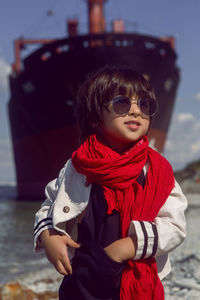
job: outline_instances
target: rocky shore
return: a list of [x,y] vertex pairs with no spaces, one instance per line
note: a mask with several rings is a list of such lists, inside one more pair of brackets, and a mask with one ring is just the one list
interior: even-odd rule
[[182,189],[185,194],[200,194],[200,160],[196,161],[195,161],[188,164],[183,170],[177,171],[174,174],[176,179],[179,183],[181,185]]
[[23,275],[16,278],[11,282],[9,282],[0,287],[0,300],[58,300],[58,291],[60,283],[63,277],[51,267],[48,268],[42,269],[35,272],[31,272]]
[[166,300],[200,300],[200,229],[199,231],[200,223],[200,193],[196,194],[188,194],[187,196],[189,204],[186,214],[187,224],[187,237],[183,244],[170,254],[170,258],[172,266],[172,271],[167,278],[163,282],[165,288]]
[[[187,237],[183,244],[174,251],[170,256],[172,267],[172,272],[163,282],[165,290],[166,300],[200,300],[200,232],[199,228],[200,224],[200,193],[193,193],[191,194],[187,194],[189,205],[186,213],[187,223]],[[57,273],[52,267],[44,269],[19,276],[12,281],[7,283],[0,287],[0,300],[54,300],[58,299],[57,291],[63,277]]]

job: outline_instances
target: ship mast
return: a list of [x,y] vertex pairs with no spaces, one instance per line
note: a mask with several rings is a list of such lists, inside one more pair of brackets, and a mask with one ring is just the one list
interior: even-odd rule
[[104,12],[103,7],[104,9],[104,2],[108,0],[87,0],[88,6],[88,15],[89,23],[88,21],[89,27],[89,33],[92,34],[97,34],[104,33],[105,31],[106,24],[105,23]]

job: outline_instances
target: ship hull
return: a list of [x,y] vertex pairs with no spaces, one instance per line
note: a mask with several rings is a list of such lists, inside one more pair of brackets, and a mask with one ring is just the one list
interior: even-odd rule
[[71,38],[56,41],[39,49],[25,59],[23,69],[19,74],[10,76],[10,83],[11,97],[9,103],[9,115],[15,162],[18,191],[18,198],[23,199],[33,199],[38,200],[44,198],[44,189],[46,184],[58,175],[59,171],[70,156],[72,152],[78,145],[78,131],[74,120],[73,108],[76,95],[79,86],[89,72],[105,65],[121,65],[131,67],[148,78],[154,89],[159,105],[159,112],[153,120],[149,136],[153,145],[161,152],[163,151],[167,133],[171,119],[179,78],[179,71],[176,65],[176,55],[168,43],[152,37],[133,34],[105,34],[101,35],[90,35]]

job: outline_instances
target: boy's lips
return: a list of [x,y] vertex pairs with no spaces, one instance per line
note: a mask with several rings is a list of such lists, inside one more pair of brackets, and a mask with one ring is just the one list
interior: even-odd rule
[[141,125],[139,121],[135,120],[132,120],[124,122],[126,126],[127,125],[130,129],[134,130],[137,130],[140,126]]

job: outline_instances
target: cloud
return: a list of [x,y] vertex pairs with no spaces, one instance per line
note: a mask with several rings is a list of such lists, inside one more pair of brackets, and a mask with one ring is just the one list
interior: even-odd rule
[[177,115],[177,121],[180,123],[184,123],[189,121],[193,121],[194,120],[194,116],[190,113],[181,113]]
[[167,141],[165,147],[165,151],[164,155],[171,163],[174,169],[179,169],[184,167],[188,163],[195,160],[200,159],[200,140],[199,136],[200,128],[200,119],[196,117],[190,113],[180,113],[173,116],[171,126]]
[[11,69],[9,65],[7,64],[3,58],[0,58],[0,94],[1,96],[6,94],[8,90],[8,74],[10,73]]
[[200,101],[200,92],[195,95],[195,99],[198,101]]
[[10,142],[8,139],[0,139],[0,184],[7,182],[10,182],[15,181],[14,168],[12,152]]

